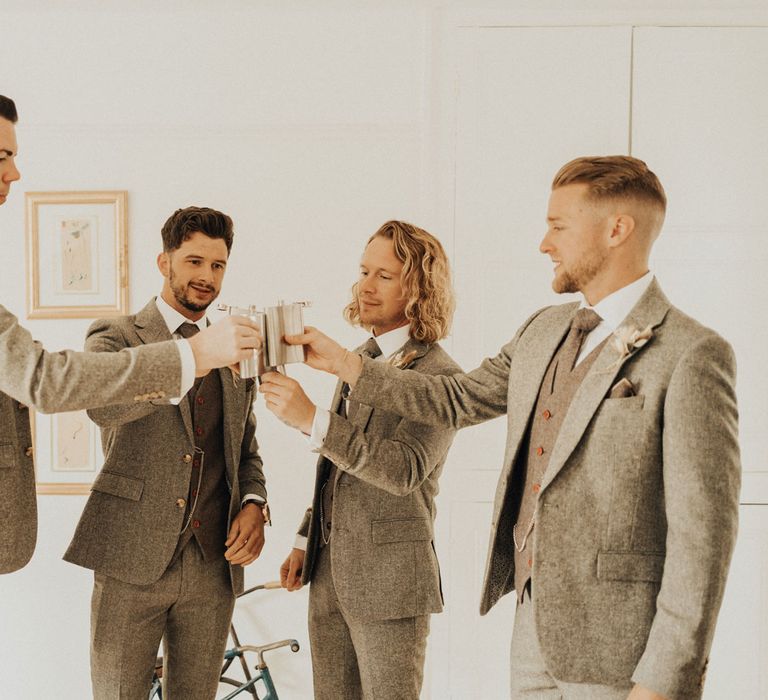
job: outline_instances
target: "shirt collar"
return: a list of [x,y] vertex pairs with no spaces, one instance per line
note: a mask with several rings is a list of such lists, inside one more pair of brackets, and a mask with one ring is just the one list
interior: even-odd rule
[[586,300],[582,300],[582,308],[593,308],[607,326],[614,331],[619,327],[650,285],[654,277],[650,271],[637,280],[607,296],[593,307],[589,307]]
[[171,334],[175,334],[182,323],[193,323],[201,330],[205,329],[207,323],[205,315],[197,321],[192,321],[172,307],[159,295],[155,299],[157,308],[164,320]]
[[410,336],[410,325],[406,325],[392,330],[379,336],[374,337],[382,352],[382,358],[387,359],[406,344]]

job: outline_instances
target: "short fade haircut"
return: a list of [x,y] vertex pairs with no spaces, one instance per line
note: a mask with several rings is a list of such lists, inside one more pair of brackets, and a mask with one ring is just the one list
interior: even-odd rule
[[596,202],[614,200],[630,200],[649,205],[657,211],[656,221],[651,222],[652,229],[656,231],[661,228],[666,210],[667,201],[665,191],[658,178],[648,167],[644,161],[628,156],[616,156],[588,157],[577,158],[564,165],[555,176],[552,185],[552,190],[571,184],[586,184],[588,188],[588,197]]
[[18,113],[14,101],[6,96],[0,95],[0,116],[14,124],[18,122]]
[[[393,241],[395,255],[403,264],[400,280],[406,300],[405,315],[410,325],[410,336],[419,342],[431,344],[447,336],[450,329],[455,307],[455,299],[452,286],[449,261],[441,244],[432,234],[407,222],[391,220],[385,223],[368,239],[366,245],[379,236]],[[361,325],[357,281],[352,288],[352,300],[344,309],[344,318],[353,325]]]
[[163,252],[170,253],[177,249],[196,232],[201,232],[211,238],[216,238],[224,240],[229,255],[233,240],[233,222],[229,216],[211,208],[190,206],[183,209],[176,210],[168,219],[163,226],[161,232],[163,243]]

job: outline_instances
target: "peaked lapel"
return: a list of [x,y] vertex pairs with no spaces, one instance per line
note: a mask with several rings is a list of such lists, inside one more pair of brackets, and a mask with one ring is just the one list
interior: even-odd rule
[[[148,344],[172,340],[173,336],[158,309],[154,297],[143,309],[136,314],[134,321],[136,333],[144,344]],[[181,416],[190,441],[194,444],[194,438],[191,413],[189,403],[185,396],[181,400],[178,405]]]
[[[624,364],[628,359],[643,351],[653,340],[622,358],[610,340],[605,344],[576,393],[569,407],[553,449],[549,464],[541,484],[542,491],[553,481],[582,438],[586,429]],[[646,291],[624,320],[621,325],[641,329],[650,326],[654,329],[662,323],[671,305],[654,278]]]

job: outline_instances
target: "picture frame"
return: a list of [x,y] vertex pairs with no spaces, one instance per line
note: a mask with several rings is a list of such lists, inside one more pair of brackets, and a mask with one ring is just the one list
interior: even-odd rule
[[101,451],[101,444],[99,432],[84,410],[47,415],[39,414],[31,410],[30,417],[35,458],[36,491],[40,495],[87,495],[99,470]]
[[60,192],[26,192],[27,296],[29,318],[98,318],[127,314],[128,301],[127,191],[64,191]]

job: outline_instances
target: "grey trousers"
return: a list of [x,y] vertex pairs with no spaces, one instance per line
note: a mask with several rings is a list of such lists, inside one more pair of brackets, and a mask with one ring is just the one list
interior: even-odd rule
[[354,619],[339,603],[332,580],[329,549],[332,544],[321,549],[316,562],[309,593],[309,633],[313,670],[314,696],[316,700],[377,700],[381,699],[418,700],[422,686],[427,636],[429,631],[429,615],[398,619],[367,622]]
[[619,687],[613,686],[562,682],[552,677],[547,670],[540,648],[538,637],[536,632],[532,601],[526,588],[522,604],[518,602],[516,610],[512,637],[510,661],[511,673],[511,700],[626,700],[632,686]]
[[228,565],[222,557],[220,562],[206,562],[198,545],[192,539],[175,558],[157,582],[139,587],[96,572],[91,609],[91,674],[94,700],[146,700],[161,638],[164,646],[163,700],[211,700],[215,697],[235,599],[232,591]]

